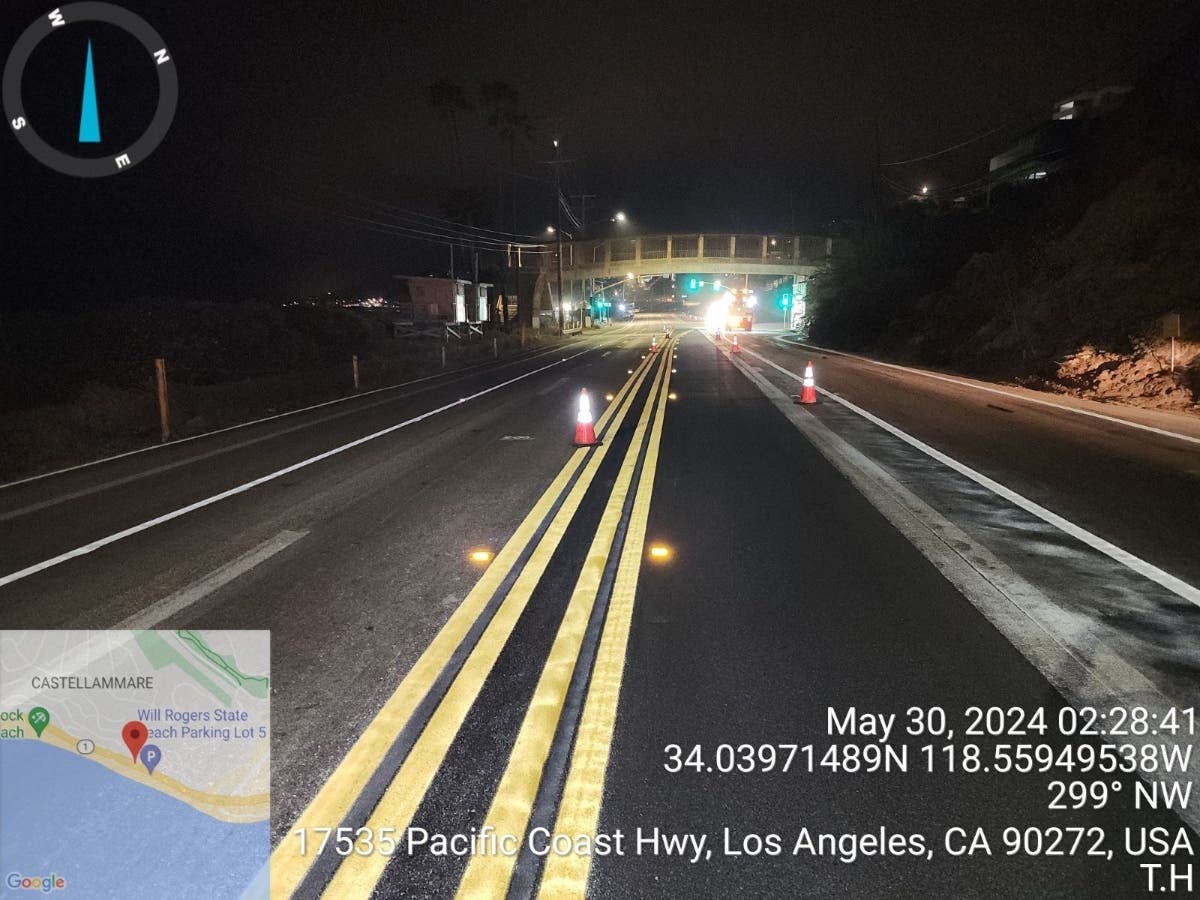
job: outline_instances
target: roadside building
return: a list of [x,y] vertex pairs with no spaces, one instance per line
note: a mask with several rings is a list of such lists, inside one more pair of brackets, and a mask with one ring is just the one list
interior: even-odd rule
[[437,321],[453,323],[489,321],[492,317],[488,297],[493,284],[480,282],[478,295],[473,282],[463,279],[452,279],[448,277],[394,276],[405,295],[401,301],[401,318],[416,322]]

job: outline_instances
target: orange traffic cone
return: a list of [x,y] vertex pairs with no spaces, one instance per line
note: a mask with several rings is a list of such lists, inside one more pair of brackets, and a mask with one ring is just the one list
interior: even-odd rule
[[810,360],[806,366],[800,395],[793,400],[798,404],[813,404],[817,403],[817,396],[813,366]]
[[738,342],[738,338],[735,334],[732,339],[732,343],[731,352],[736,353],[740,353],[740,347]]
[[586,389],[582,389],[580,395],[574,443],[577,447],[593,446],[598,443],[595,433],[591,409],[590,398]]
[[659,348],[657,341],[657,336],[652,336],[652,342],[650,346],[650,352],[656,352]]

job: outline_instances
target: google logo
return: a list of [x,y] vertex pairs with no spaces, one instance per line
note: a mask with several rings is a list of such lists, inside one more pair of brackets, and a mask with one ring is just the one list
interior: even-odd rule
[[14,872],[7,875],[5,881],[8,888],[14,889],[38,891],[47,894],[57,890],[64,890],[67,885],[66,879],[53,873],[45,876],[24,876],[19,873]]

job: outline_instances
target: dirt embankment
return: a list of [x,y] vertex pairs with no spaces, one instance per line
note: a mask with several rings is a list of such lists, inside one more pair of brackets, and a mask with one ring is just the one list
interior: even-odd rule
[[[997,380],[1015,381],[1104,400],[1194,412],[1200,396],[1200,27],[1197,23],[1125,73],[1135,88],[1119,108],[1080,124],[1062,168],[1043,180],[995,184],[985,208],[956,210],[908,203],[863,226],[812,291],[812,338],[822,344]],[[1176,369],[1171,373],[1163,316],[1179,316]]]
[[1056,376],[1047,386],[1055,389],[1096,400],[1121,402],[1158,409],[1200,413],[1200,384],[1196,384],[1196,374],[1200,369],[1200,342],[1177,342],[1175,349],[1175,370],[1171,371],[1169,342],[1145,348],[1130,354],[1106,352],[1087,346],[1062,360],[1057,367]]
[[[881,352],[915,361],[993,378],[1010,379],[1094,398],[1167,409],[1194,410],[1200,401],[1200,281],[1195,264],[1200,257],[1200,163],[1162,158],[1147,162],[1090,205],[1074,226],[1057,237],[1039,237],[971,257],[945,289],[927,295],[896,315]],[[1169,343],[1162,336],[1164,315],[1179,314],[1181,328],[1174,375],[1170,372]]]

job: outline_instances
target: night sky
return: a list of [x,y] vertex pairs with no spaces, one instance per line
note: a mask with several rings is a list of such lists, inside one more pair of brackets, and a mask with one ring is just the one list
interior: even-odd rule
[[[150,160],[117,177],[87,182],[54,174],[29,157],[8,132],[1,138],[3,302],[18,305],[101,303],[138,295],[275,300],[330,291],[386,291],[391,275],[446,269],[446,247],[402,238],[345,217],[414,224],[395,210],[440,215],[445,196],[458,185],[448,126],[425,99],[431,82],[450,77],[472,92],[480,82],[502,79],[517,89],[534,126],[533,137],[518,144],[518,231],[539,233],[553,218],[550,136],[561,138],[566,193],[591,193],[589,220],[624,209],[637,229],[805,230],[835,217],[861,217],[870,200],[872,165],[927,154],[1007,122],[1008,129],[950,154],[886,171],[898,182],[949,187],[985,173],[988,156],[1082,82],[1115,80],[1105,69],[1161,48],[1191,14],[1188,2],[1069,0],[773,3],[621,2],[487,4],[476,1],[245,4],[127,1],[162,34],[177,60],[181,107],[167,139]],[[77,121],[86,35],[77,32],[54,47],[45,41],[25,86],[26,102],[67,125],[56,144],[71,149],[70,120]],[[117,35],[98,33],[96,64],[101,120],[114,133],[139,125],[145,90]],[[474,112],[461,114],[466,184],[481,191],[493,228],[512,227],[498,192],[508,189],[508,150]],[[6,0],[0,13],[0,45],[6,55],[24,28],[48,10],[46,1]]]

